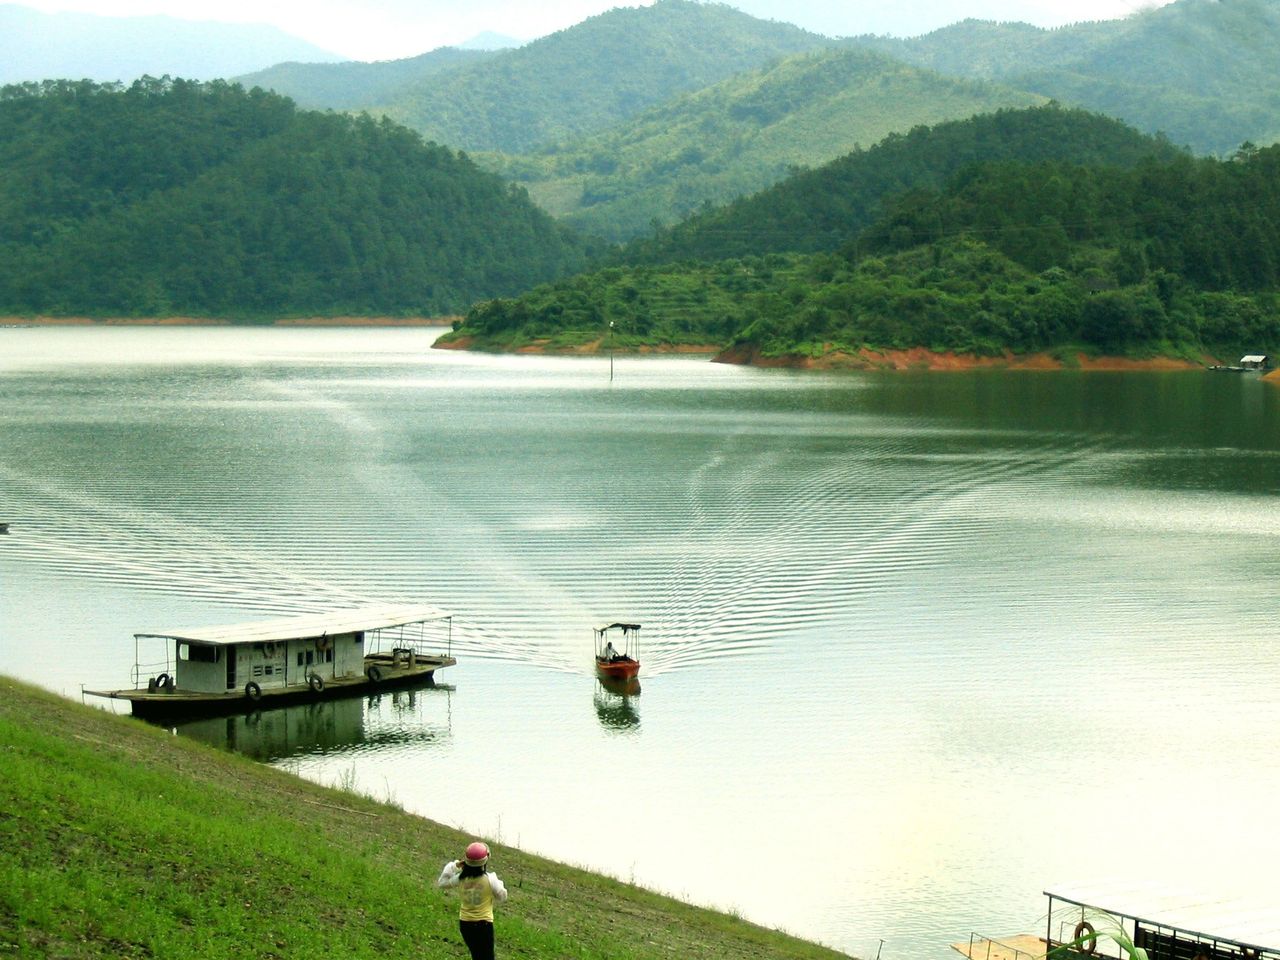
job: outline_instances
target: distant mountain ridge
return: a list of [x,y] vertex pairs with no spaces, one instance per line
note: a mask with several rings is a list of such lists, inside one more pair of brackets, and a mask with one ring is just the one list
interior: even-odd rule
[[694,90],[785,56],[830,46],[835,42],[790,25],[759,20],[726,5],[697,3],[692,0],[660,0],[648,7],[619,7],[516,49],[499,52],[481,64],[468,65],[431,78],[387,101],[368,105],[436,141],[470,151],[522,152],[608,128],[674,96]]
[[456,68],[485,61],[497,54],[495,50],[469,49],[442,47],[414,57],[368,63],[357,61],[333,63],[310,63],[290,62],[278,63],[266,69],[233,77],[235,81],[251,88],[256,86],[291,98],[300,106],[308,109],[361,110],[378,101],[394,99],[402,90]]
[[1202,153],[1229,154],[1246,140],[1267,144],[1280,138],[1280,5],[1274,0],[1177,0],[1171,4],[1135,14],[1127,18],[1045,30],[1027,25],[965,21],[914,39],[858,37],[855,43],[946,74],[991,79],[1122,119],[1147,132],[1162,132],[1175,142]]
[[793,56],[764,68],[739,74],[704,89],[675,98],[599,135],[512,160],[498,170],[524,184],[539,204],[583,231],[620,242],[648,231],[651,222],[673,223],[706,202],[724,203],[782,180],[792,168],[821,165],[863,144],[874,144],[893,132],[1008,107],[1029,106],[1042,99],[989,82],[948,78],[866,50],[837,48]]
[[0,61],[0,83],[16,83],[54,79],[88,79],[100,82],[129,82],[145,75],[170,75],[199,80],[223,78],[253,71],[285,60],[338,61],[342,58],[266,24],[239,24],[178,19],[164,16],[110,17],[79,13],[46,13],[18,5],[0,3],[0,33],[5,52]]

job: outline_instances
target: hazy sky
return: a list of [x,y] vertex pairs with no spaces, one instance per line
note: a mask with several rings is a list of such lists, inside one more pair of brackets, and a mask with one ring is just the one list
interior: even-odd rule
[[[619,3],[608,0],[320,0],[10,0],[46,12],[75,11],[114,16],[161,14],[187,19],[269,23],[332,52],[361,60],[388,59],[414,55],[444,45],[461,43],[482,32],[491,31],[527,41],[574,24],[614,6],[638,6],[644,3]],[[1084,20],[1115,19],[1169,0],[854,0],[731,0],[730,4],[754,16],[792,23],[834,37],[876,32],[911,37],[962,19],[1020,20],[1046,27]]]

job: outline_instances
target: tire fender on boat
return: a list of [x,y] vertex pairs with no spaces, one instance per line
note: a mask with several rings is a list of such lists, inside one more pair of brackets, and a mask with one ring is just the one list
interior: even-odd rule
[[311,673],[308,678],[308,684],[312,691],[317,693],[323,691],[325,685],[324,680],[321,676],[315,673]]
[[250,700],[256,702],[260,700],[262,693],[259,684],[254,681],[249,681],[245,686],[245,696]]
[[1094,926],[1087,921],[1083,920],[1074,928],[1073,940],[1078,944],[1077,949],[1086,954],[1093,954],[1097,947],[1097,939]]
[[171,688],[173,685],[172,677],[167,673],[162,673],[156,678],[155,683],[157,689],[163,691]]
[[369,681],[374,684],[380,683],[382,679],[382,673],[380,669],[377,665],[370,665],[366,671],[366,675]]

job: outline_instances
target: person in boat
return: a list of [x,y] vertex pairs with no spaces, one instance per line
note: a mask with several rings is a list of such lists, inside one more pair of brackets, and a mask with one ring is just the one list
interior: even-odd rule
[[489,848],[482,841],[474,841],[467,847],[463,858],[446,862],[436,884],[441,888],[459,887],[460,897],[459,927],[462,938],[469,950],[472,960],[495,960],[494,904],[507,901],[507,890],[496,874],[488,870]]
[[608,641],[603,651],[602,658],[607,662],[617,662],[621,657],[613,645],[611,641]]

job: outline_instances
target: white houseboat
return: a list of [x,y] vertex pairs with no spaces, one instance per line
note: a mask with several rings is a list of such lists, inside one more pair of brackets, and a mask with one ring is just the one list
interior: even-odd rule
[[[379,688],[434,684],[434,671],[457,663],[451,655],[451,618],[434,608],[415,606],[378,606],[227,626],[135,634],[134,688],[108,691],[83,691],[94,696],[130,701],[133,714],[150,720],[230,713],[367,693]],[[140,653],[155,644],[163,644],[163,657],[143,663]]]

